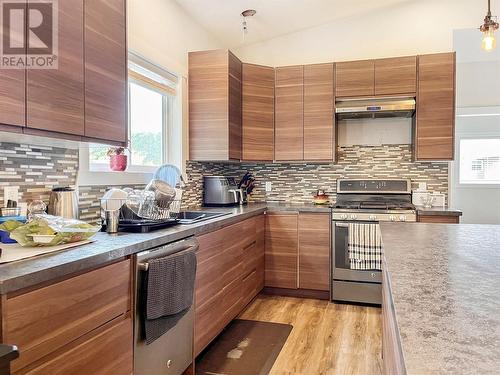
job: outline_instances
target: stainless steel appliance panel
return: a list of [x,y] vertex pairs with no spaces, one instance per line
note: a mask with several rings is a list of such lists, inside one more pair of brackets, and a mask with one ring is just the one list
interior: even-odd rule
[[192,306],[188,312],[183,316],[175,326],[155,341],[147,346],[142,337],[142,322],[141,307],[140,303],[142,299],[141,288],[142,273],[147,267],[147,261],[156,258],[164,257],[182,251],[192,248],[197,249],[199,244],[193,236],[189,238],[139,253],[135,256],[136,274],[135,284],[134,323],[134,375],[181,375],[193,361],[193,339],[194,317],[194,300]]
[[366,283],[345,281],[333,280],[332,289],[332,300],[337,301],[353,302],[375,304],[380,305],[382,302],[382,283]]

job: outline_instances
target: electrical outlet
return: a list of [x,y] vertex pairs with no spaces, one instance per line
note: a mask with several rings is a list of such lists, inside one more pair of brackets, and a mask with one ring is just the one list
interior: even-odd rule
[[272,190],[272,182],[268,181],[266,182],[265,183],[265,191],[267,192],[271,192]]
[[7,186],[5,187],[4,188],[4,202],[3,206],[5,207],[7,205],[7,201],[10,200],[17,202],[18,202],[19,196],[19,191],[18,193],[19,187],[17,186]]

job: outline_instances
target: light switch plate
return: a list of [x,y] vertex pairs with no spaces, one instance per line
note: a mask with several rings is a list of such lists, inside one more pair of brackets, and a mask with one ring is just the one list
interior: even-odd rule
[[271,192],[272,190],[272,182],[268,181],[266,182],[265,183],[265,191],[267,192]]
[[4,202],[3,204],[4,208],[7,204],[7,201],[10,200],[17,202],[18,202],[19,196],[19,187],[17,186],[7,186],[5,187],[4,188]]

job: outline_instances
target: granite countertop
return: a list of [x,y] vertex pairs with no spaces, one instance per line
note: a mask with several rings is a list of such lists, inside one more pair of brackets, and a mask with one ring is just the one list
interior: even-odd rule
[[168,228],[148,233],[122,233],[111,235],[104,233],[99,233],[93,237],[93,243],[62,251],[5,264],[0,264],[0,294],[4,294],[31,286],[73,273],[83,271],[132,254],[191,236],[209,232],[267,211],[273,212],[280,211],[313,212],[330,212],[329,206],[317,206],[313,204],[291,204],[282,202],[255,203],[229,208],[222,207],[208,208],[195,207],[190,209],[198,209],[229,212],[231,214],[189,225],[178,225]]
[[381,227],[385,258],[391,286],[396,318],[400,333],[402,348],[408,374],[498,374],[498,363],[500,356],[500,226],[463,224],[383,223]]
[[292,211],[295,212],[318,212],[331,213],[331,207],[329,204],[321,205],[316,205],[312,203],[291,203],[276,201],[268,201],[266,203],[268,212]]
[[73,273],[83,271],[132,254],[197,234],[209,232],[259,214],[266,210],[266,203],[253,203],[248,205],[231,208],[202,208],[208,210],[229,212],[231,214],[190,225],[178,225],[168,228],[148,233],[121,233],[113,235],[105,233],[97,233],[93,243],[62,251],[5,264],[0,264],[0,295],[31,286]]
[[417,214],[422,215],[430,215],[451,216],[462,216],[462,211],[458,209],[454,209],[445,207],[444,208],[440,207],[436,207],[426,208],[422,206],[416,206]]

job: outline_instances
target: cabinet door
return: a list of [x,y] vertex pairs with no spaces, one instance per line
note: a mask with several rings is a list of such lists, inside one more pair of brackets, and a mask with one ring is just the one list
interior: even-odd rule
[[25,126],[25,70],[5,69],[0,69],[0,124],[20,126]]
[[199,247],[197,254],[197,265],[195,289],[195,332],[194,345],[195,355],[199,354],[218,333],[224,327],[222,306],[221,302],[222,298],[224,266],[223,235],[222,229],[198,237]]
[[29,374],[35,375],[38,374],[64,375],[68,374],[79,375],[93,374],[94,375],[117,374],[131,374],[133,370],[133,330],[132,320],[129,316],[127,319],[122,319],[114,325],[104,330],[92,337],[61,353],[47,360],[39,366],[29,371]]
[[330,283],[330,215],[326,213],[300,213],[298,226],[299,230],[299,288],[317,290],[328,291]]
[[439,54],[423,55],[418,57],[418,88],[415,133],[415,143],[414,147],[416,160],[453,160],[454,154],[455,99],[455,53],[443,53]]
[[242,157],[242,64],[240,60],[230,52],[228,53],[229,75],[228,81],[229,89],[229,159],[240,160]]
[[298,215],[295,213],[288,213],[284,214],[278,213],[270,213],[266,215],[265,259],[265,286],[270,287],[298,289],[298,230],[297,226],[298,222]]
[[243,64],[243,155],[243,160],[254,161],[273,161],[274,155],[274,68],[250,64]]
[[126,21],[125,16],[125,0],[85,0],[85,136],[98,139],[126,143],[127,139],[127,119],[126,115],[127,81]]
[[229,108],[228,85],[228,50],[214,50],[212,51],[202,51],[189,53],[188,63],[189,67],[189,144],[190,160],[229,160],[229,127],[228,112]]
[[333,107],[334,103],[333,86],[333,64],[304,65],[304,159],[309,160],[332,161],[334,157],[334,112]]
[[275,117],[275,160],[280,161],[286,161],[303,160],[304,155],[303,142],[303,66],[293,66],[291,67],[281,67],[275,69]]
[[67,0],[59,2],[58,8],[58,69],[27,69],[27,127],[41,130],[45,130],[78,135],[84,135],[84,98],[83,23],[84,4],[82,0]]
[[370,96],[374,95],[374,60],[364,60],[362,61],[353,61],[336,63],[336,96],[339,97],[366,96]]
[[379,59],[375,60],[375,95],[391,95],[404,94],[415,95],[416,91],[416,77],[417,73],[416,64],[417,59],[416,56],[411,56],[405,57]]
[[70,278],[48,286],[11,297],[7,297],[5,307],[3,341],[15,343],[19,347],[20,355],[11,365],[14,372],[67,345],[74,340],[130,310],[130,260],[125,260],[105,267]]

